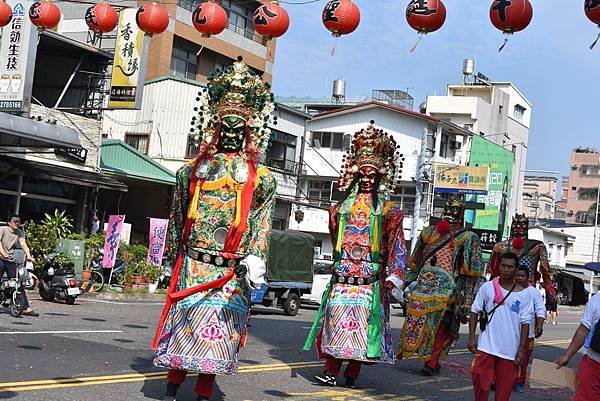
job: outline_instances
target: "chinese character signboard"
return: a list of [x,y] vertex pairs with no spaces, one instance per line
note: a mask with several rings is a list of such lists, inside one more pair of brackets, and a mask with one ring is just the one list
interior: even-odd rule
[[453,166],[436,165],[435,170],[435,192],[467,194],[487,194],[488,182],[488,175],[489,169],[485,167]]
[[480,240],[482,249],[487,250],[493,250],[495,244],[501,241],[502,237],[498,231],[491,230],[477,229],[472,229],[478,236]]
[[148,254],[146,264],[152,265],[161,266],[165,246],[165,242],[168,224],[168,219],[150,218],[150,224],[149,243]]
[[109,108],[124,109],[140,109],[141,105],[145,75],[147,52],[147,42],[144,38],[144,32],[137,27],[136,18],[136,9],[123,9],[120,14],[116,43],[110,93]]
[[110,268],[114,267],[118,249],[119,248],[125,215],[110,215],[106,231],[103,258],[103,268]]
[[490,171],[489,176],[488,192],[487,195],[481,195],[476,197],[476,202],[485,203],[485,209],[471,212],[471,215],[466,214],[466,220],[472,223],[474,228],[498,231],[504,236],[508,236],[508,226],[507,222],[510,204],[511,186],[513,171],[514,156],[512,152],[503,148],[503,147],[478,136],[473,136],[469,163],[472,167],[476,165],[489,167]]
[[11,22],[2,29],[2,36],[0,46],[0,112],[21,112],[28,113],[30,109],[32,89],[36,55],[38,34],[28,15],[28,10],[34,1],[12,0],[5,1],[13,9],[13,16]]

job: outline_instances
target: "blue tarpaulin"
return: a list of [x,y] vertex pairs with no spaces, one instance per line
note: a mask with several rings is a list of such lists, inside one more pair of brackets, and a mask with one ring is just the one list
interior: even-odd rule
[[585,269],[598,273],[600,273],[600,262],[589,262],[591,263],[587,263],[584,265]]

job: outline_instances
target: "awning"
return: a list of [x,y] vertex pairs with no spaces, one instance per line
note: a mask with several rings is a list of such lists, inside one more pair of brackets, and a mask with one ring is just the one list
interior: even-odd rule
[[600,262],[589,262],[591,263],[587,263],[584,265],[585,269],[592,271],[596,273],[600,273]]
[[81,145],[78,132],[71,128],[30,119],[0,112],[0,146],[5,147],[49,147],[62,146],[72,148],[81,148]]
[[115,176],[160,183],[170,185],[175,185],[175,174],[168,169],[122,141],[106,139],[102,141],[100,156],[100,166],[103,171]]
[[104,174],[79,168],[66,167],[42,162],[4,156],[0,156],[0,161],[16,167],[29,175],[37,176],[46,179],[68,183],[83,186],[112,190],[127,192],[127,186],[115,179]]

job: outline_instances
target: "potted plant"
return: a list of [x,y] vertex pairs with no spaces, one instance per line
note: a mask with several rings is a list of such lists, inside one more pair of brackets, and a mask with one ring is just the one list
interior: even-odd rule
[[153,265],[146,265],[146,276],[148,283],[148,290],[151,294],[152,293],[156,292],[157,286],[157,285],[156,281],[160,274],[160,271],[158,267]]

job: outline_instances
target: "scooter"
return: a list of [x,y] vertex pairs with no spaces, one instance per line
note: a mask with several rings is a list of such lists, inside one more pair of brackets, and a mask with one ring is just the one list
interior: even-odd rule
[[81,290],[78,285],[73,264],[62,267],[57,267],[54,261],[58,254],[55,253],[44,256],[45,261],[40,284],[40,295],[43,300],[51,302],[55,300],[61,300],[70,305],[74,304],[76,297],[81,294]]
[[23,306],[21,300],[21,292],[22,294],[25,279],[26,271],[24,267],[25,258],[24,254],[20,255],[22,251],[19,252],[15,251],[7,261],[12,262],[16,262],[17,266],[17,271],[16,278],[0,277],[0,304],[8,303],[9,313],[14,317],[20,317],[23,311]]
[[39,281],[38,277],[35,275],[34,270],[34,266],[32,262],[31,261],[27,261],[25,265],[25,266],[27,273],[24,282],[24,288],[27,290],[33,290],[38,287]]

